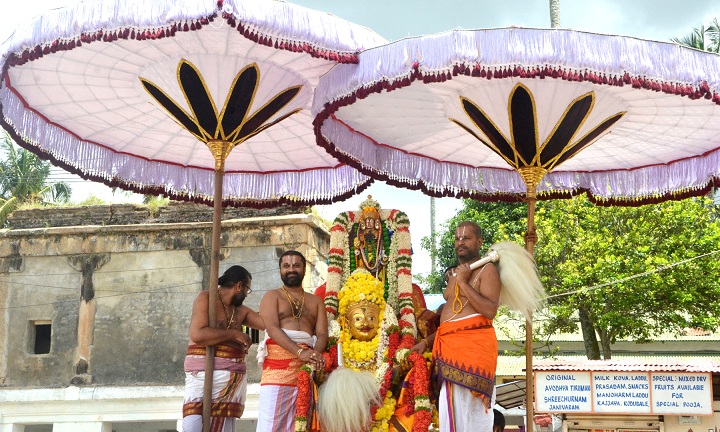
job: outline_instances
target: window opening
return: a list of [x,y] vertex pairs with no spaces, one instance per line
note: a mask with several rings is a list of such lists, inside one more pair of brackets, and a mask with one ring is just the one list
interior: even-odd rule
[[51,323],[48,321],[34,321],[34,341],[32,345],[34,354],[46,354],[50,353],[51,343]]

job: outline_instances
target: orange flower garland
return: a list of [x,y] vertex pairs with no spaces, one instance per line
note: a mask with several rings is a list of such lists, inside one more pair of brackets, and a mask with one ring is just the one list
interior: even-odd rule
[[[432,408],[429,396],[429,369],[424,357],[416,352],[410,354],[409,359],[413,365],[412,374],[410,378],[412,392],[414,396],[414,408],[408,407],[408,411],[414,409],[413,432],[427,432],[432,421],[431,414]],[[412,415],[412,412],[407,413]]]
[[[379,387],[379,391],[380,397],[383,402],[382,410],[376,405],[371,408],[371,414],[376,424],[380,421],[380,425],[386,425],[389,418],[394,410],[396,400],[388,395],[388,392],[392,383],[393,375],[393,360],[394,356],[390,354],[397,351],[400,340],[399,334],[397,326],[393,326],[387,329],[388,337],[388,343],[387,356],[383,359],[388,366]],[[380,429],[377,425],[372,430]]]
[[313,389],[312,388],[313,385],[311,377],[312,370],[308,365],[303,365],[298,373],[298,381],[297,385],[298,391],[296,406],[295,432],[304,432],[308,431],[308,421]]

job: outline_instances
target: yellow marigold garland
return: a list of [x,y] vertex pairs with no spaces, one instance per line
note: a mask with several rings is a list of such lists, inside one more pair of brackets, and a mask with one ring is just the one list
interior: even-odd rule
[[396,401],[392,396],[391,392],[388,392],[385,396],[383,406],[378,409],[375,415],[375,420],[371,428],[371,432],[385,432],[389,430],[389,421],[394,413],[395,409]]
[[[359,270],[349,277],[340,293],[339,310],[340,317],[344,317],[349,305],[365,302],[369,302],[378,306],[379,310],[378,320],[382,324],[386,305],[383,296],[383,287],[381,282],[364,270]],[[354,340],[346,329],[340,333],[340,341],[342,345],[343,356],[346,363],[355,369],[367,370],[376,367],[376,357],[381,336],[383,330],[379,329],[373,340],[367,341]]]

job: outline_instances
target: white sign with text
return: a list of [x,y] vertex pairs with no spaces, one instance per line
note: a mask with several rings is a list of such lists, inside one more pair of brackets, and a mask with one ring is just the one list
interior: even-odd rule
[[651,412],[649,376],[648,372],[642,373],[593,372],[594,412],[605,413],[620,413],[647,414]]
[[653,412],[659,414],[696,415],[709,415],[713,414],[712,397],[712,382],[710,374],[661,373],[652,373]]
[[536,371],[535,376],[535,389],[536,411],[540,413],[613,413],[636,414],[713,415],[712,385],[711,375],[707,373],[655,372],[600,372],[578,371]]
[[592,405],[591,372],[535,372],[537,412],[592,412]]

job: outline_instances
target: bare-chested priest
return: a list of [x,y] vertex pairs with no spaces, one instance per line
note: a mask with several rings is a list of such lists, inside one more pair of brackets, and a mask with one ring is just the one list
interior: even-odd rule
[[297,395],[297,373],[304,364],[311,364],[317,369],[324,367],[324,360],[321,353],[325,350],[328,338],[328,323],[323,300],[313,294],[304,291],[302,285],[306,268],[306,258],[299,252],[291,250],[283,253],[279,260],[280,274],[283,287],[265,293],[260,305],[260,313],[266,326],[266,337],[258,351],[258,360],[262,365],[262,371],[257,432],[272,432],[295,431],[295,406]]
[[[243,325],[263,331],[264,325],[259,314],[242,304],[245,299],[252,291],[251,285],[252,279],[251,275],[243,266],[235,265],[227,269],[218,280],[217,298],[211,298],[207,290],[201,291],[194,301],[189,332],[189,344],[184,366],[186,377],[185,393],[183,409],[183,431],[188,432],[202,432],[202,410],[207,346],[215,345],[214,367],[212,391],[212,429],[227,432],[235,431],[235,418],[240,418],[244,411],[247,384],[246,365],[245,358],[252,339],[243,331]],[[210,301],[216,301],[219,315],[216,326],[210,327],[208,307]]]

